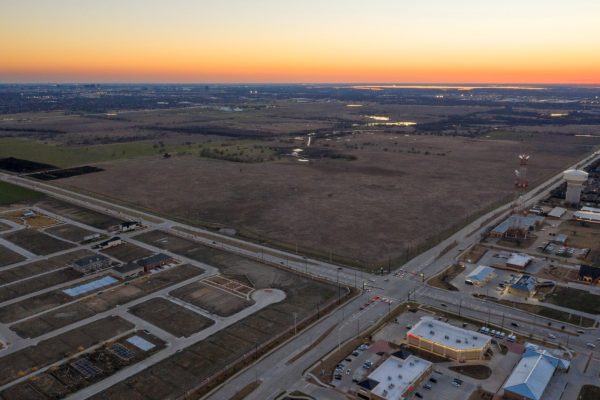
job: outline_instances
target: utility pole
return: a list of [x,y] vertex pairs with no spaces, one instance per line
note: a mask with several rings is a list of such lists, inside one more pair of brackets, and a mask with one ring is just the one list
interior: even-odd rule
[[298,313],[294,312],[294,336],[298,335],[297,334],[297,314]]

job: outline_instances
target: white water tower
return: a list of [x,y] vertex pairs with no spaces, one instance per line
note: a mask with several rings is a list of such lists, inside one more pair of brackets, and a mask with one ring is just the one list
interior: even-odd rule
[[578,205],[580,201],[581,193],[583,184],[587,181],[588,177],[588,173],[584,171],[580,170],[575,170],[571,169],[564,172],[563,174],[564,178],[567,182],[566,201],[571,204]]

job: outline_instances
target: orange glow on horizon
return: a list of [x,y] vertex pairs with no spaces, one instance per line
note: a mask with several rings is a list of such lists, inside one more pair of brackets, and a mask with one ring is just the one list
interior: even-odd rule
[[262,0],[254,4],[240,0],[223,0],[219,4],[202,0],[173,0],[168,3],[157,0],[130,0],[126,2],[81,0],[6,0],[0,18],[0,82],[30,82],[71,81],[122,82],[325,83],[453,83],[542,84],[555,83],[600,84],[600,26],[595,19],[600,13],[600,2],[573,0],[570,5],[557,0],[504,1],[502,5],[491,5],[473,0],[456,0],[452,9],[442,0],[425,0],[416,3],[403,0],[378,0],[368,4],[359,0],[330,0],[326,3],[315,0],[280,2],[273,0]]

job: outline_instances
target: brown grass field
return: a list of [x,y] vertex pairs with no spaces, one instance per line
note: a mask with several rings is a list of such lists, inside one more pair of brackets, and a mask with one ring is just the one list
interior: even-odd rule
[[242,299],[239,297],[208,285],[199,282],[195,282],[178,289],[170,293],[171,295],[205,310],[223,317],[227,317],[236,313],[246,308],[254,303],[254,301]]
[[52,234],[66,240],[73,242],[79,242],[83,241],[85,236],[96,233],[77,226],[67,224],[63,224],[58,226],[46,229],[45,232]]
[[357,161],[320,159],[304,164],[291,159],[265,163],[244,164],[193,157],[178,157],[167,160],[157,159],[132,160],[101,164],[106,171],[94,174],[94,180],[81,176],[61,180],[62,184],[201,225],[234,227],[243,235],[258,240],[318,251],[321,255],[342,254],[348,259],[361,259],[370,263],[387,262],[388,258],[400,258],[408,251],[425,242],[439,240],[439,233],[459,225],[476,212],[514,195],[514,172],[519,152],[532,153],[529,171],[530,180],[535,183],[551,176],[574,161],[589,148],[584,145],[565,146],[562,142],[535,138],[526,141],[454,138],[450,137],[389,135],[380,133],[356,135],[320,144],[342,153],[357,156]]

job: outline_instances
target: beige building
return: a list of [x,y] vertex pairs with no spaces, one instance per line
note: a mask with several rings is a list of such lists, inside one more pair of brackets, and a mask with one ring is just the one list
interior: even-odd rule
[[434,319],[430,317],[423,317],[407,334],[407,341],[409,345],[416,348],[451,360],[458,361],[480,360],[484,358],[485,353],[490,346],[491,342],[491,338],[481,333],[460,328]]

